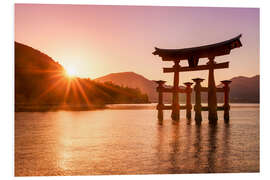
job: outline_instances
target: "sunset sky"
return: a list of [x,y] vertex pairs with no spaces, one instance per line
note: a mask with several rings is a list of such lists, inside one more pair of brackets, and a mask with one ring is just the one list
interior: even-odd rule
[[[160,79],[167,80],[170,85],[173,79],[173,74],[169,73],[164,74],[161,68],[173,66],[171,62],[162,62],[161,58],[152,54],[154,47],[167,48],[185,48],[215,43],[233,38],[241,33],[242,37],[241,40],[243,47],[232,50],[231,54],[226,56],[216,58],[217,62],[231,61],[229,69],[216,70],[216,82],[238,76],[251,76],[259,74],[259,8],[215,8],[173,7],[129,6],[106,6],[84,5],[49,5],[15,4],[15,41],[28,45],[45,53],[61,64],[66,68],[74,68],[77,76],[84,77],[88,77],[92,79],[111,73],[132,71],[142,75],[151,80],[158,80]],[[180,83],[187,82],[196,77],[207,78],[208,71],[196,71],[198,72],[180,73]],[[205,64],[207,60],[201,59],[200,64]]]

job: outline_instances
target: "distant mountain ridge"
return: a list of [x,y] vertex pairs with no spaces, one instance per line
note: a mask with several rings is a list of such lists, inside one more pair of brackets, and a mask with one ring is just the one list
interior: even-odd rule
[[123,86],[134,88],[139,88],[142,92],[147,93],[149,99],[151,100],[155,100],[157,99],[156,94],[156,83],[150,80],[149,80],[143,76],[135,73],[133,72],[122,72],[118,73],[112,73],[99,78],[94,79],[94,81],[105,83],[103,82],[111,82],[118,85]]
[[[150,102],[157,102],[157,96],[156,87],[157,87],[156,83],[140,75],[133,72],[121,72],[119,73],[113,73],[94,79],[94,81],[101,82],[111,82],[123,86],[135,88],[139,88],[143,92],[147,94]],[[237,76],[231,79],[232,83],[230,85],[231,89],[230,94],[230,102],[255,103],[259,103],[259,90],[260,92],[259,83],[260,76],[256,75],[252,77]],[[164,97],[164,102],[171,102],[171,96],[167,92]],[[218,92],[217,97],[218,101],[221,102],[223,101],[223,94]],[[202,94],[202,101],[207,103],[207,94]],[[185,97],[180,96],[180,100],[183,104],[185,101]],[[218,87],[222,87],[222,84],[219,84]],[[194,102],[194,93],[192,99]]]
[[235,102],[240,102],[255,103],[259,103],[260,95],[260,76],[258,75],[257,75],[250,77],[238,76],[231,79],[229,79],[233,82],[230,85],[230,98]]

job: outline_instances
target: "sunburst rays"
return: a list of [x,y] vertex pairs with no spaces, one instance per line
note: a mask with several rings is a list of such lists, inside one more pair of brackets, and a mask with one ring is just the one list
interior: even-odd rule
[[[49,79],[52,81],[53,81],[50,86],[39,95],[36,100],[37,102],[43,98],[57,88],[61,90],[63,93],[63,100],[62,104],[66,104],[68,99],[72,96],[73,99],[72,104],[80,102],[80,98],[81,96],[84,102],[88,107],[91,106],[91,102],[90,102],[86,92],[82,85],[80,80],[76,77],[71,76],[67,76],[65,70],[61,70],[63,71],[53,72],[47,72],[46,70],[46,73],[50,73]],[[71,93],[72,90],[72,95]]]

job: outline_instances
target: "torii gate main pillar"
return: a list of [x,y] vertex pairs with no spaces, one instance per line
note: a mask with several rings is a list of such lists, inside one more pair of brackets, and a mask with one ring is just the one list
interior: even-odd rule
[[[180,111],[179,98],[179,94],[178,90],[179,86],[179,71],[175,70],[174,73],[173,90],[172,108],[172,110],[171,118],[173,118],[171,119],[178,121],[180,117]],[[180,60],[176,60],[175,62],[174,60],[174,64],[173,68],[176,69],[180,68],[179,61],[180,63]]]
[[209,68],[208,85],[208,108],[209,108],[208,112],[208,116],[209,122],[210,124],[214,124],[216,123],[218,119],[217,114],[217,105],[216,88],[214,76],[214,66],[215,64],[214,57],[209,57],[209,60],[208,65],[210,66]]

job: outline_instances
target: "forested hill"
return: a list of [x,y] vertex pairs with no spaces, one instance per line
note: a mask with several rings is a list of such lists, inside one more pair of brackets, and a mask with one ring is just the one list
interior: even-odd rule
[[95,82],[89,79],[77,78],[68,78],[63,67],[47,55],[37,50],[23,44],[15,42],[15,105],[16,103],[15,109],[20,110],[27,106],[29,110],[34,109],[48,109],[52,107],[55,109],[63,105],[68,108],[77,107],[86,107],[86,109],[99,107],[109,103],[144,103],[148,102],[148,98],[146,94],[141,93],[139,89],[123,87],[110,83],[101,83]]

